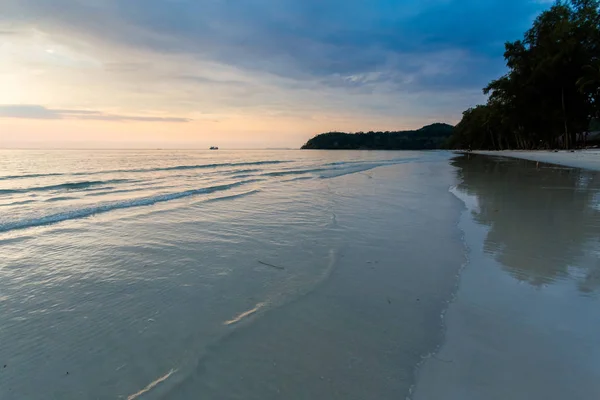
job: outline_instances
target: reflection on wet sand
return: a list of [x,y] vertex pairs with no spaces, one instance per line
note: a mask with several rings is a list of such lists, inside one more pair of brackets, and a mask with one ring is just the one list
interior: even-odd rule
[[564,279],[574,279],[582,293],[590,293],[600,288],[600,255],[597,248],[600,241],[600,176],[599,172],[559,167],[520,160],[469,155],[453,160],[460,182],[458,189],[477,199],[477,206],[473,213],[474,220],[490,228],[485,240],[484,251],[494,256],[504,269],[517,279],[539,287]]
[[459,287],[445,315],[445,339],[437,354],[425,361],[420,370],[413,400],[443,399],[448,400],[531,400],[600,399],[600,320],[599,271],[600,247],[599,174],[593,172],[555,167],[526,161],[470,155],[458,157],[452,161],[458,180],[458,186],[450,190],[468,206],[460,218],[459,226],[463,233],[469,261],[461,273]]

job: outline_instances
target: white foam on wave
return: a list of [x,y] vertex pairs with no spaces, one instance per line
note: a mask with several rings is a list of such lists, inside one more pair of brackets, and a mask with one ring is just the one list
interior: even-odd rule
[[239,322],[245,318],[250,316],[255,313],[266,305],[268,303],[262,302],[257,304],[255,304],[257,305],[253,308],[238,315],[230,320],[224,322],[224,325],[231,325],[235,324]]
[[165,381],[172,375],[178,371],[174,369],[171,369],[168,373],[161,377],[155,380],[139,391],[127,397],[127,400],[133,400],[139,397],[148,392],[158,385],[159,384]]

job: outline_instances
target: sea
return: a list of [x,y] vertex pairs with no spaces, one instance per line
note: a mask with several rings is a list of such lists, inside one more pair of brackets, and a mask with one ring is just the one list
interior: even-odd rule
[[[481,259],[495,260],[501,267],[488,267],[508,281],[507,287],[522,286],[550,299],[562,295],[582,310],[581,321],[597,316],[600,265],[598,261],[598,176],[581,170],[541,166],[534,163],[462,156],[447,152],[243,150],[0,150],[0,399],[405,399],[419,393],[419,381],[435,376],[431,362],[459,369],[476,365],[436,356],[456,333],[445,317],[464,290],[486,281],[484,276],[463,288],[461,279],[478,249],[482,249]],[[565,346],[573,346],[574,337],[588,346],[590,357],[578,354],[569,367],[588,371],[583,391],[596,390],[600,368],[591,355],[599,355],[600,323],[582,323],[574,336],[564,335]],[[509,213],[525,195],[543,202],[544,211],[533,211],[529,218]],[[536,173],[544,178],[510,199],[508,186]],[[522,250],[509,232],[527,221],[529,240]],[[570,232],[563,247],[556,247],[548,232],[566,226]],[[544,253],[530,260],[528,250],[548,235]],[[488,249],[483,241],[496,225],[503,228]],[[482,231],[475,236],[465,228],[465,217]],[[493,204],[482,219],[479,207],[486,199]],[[570,219],[561,216],[573,203],[577,209]],[[575,378],[563,387],[583,387]],[[479,398],[459,391],[456,397],[445,398]],[[563,197],[552,203],[544,194]],[[502,288],[495,298],[512,292]],[[492,305],[484,316],[496,315]],[[486,337],[485,326],[476,331]]]

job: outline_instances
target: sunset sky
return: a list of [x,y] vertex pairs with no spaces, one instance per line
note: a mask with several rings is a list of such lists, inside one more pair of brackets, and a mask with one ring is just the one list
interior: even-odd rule
[[394,130],[416,128],[432,122],[457,123],[463,110],[484,100],[481,89],[489,80],[504,74],[503,42],[517,39],[547,2],[522,0],[143,0],[0,0],[0,147],[205,147],[216,144],[224,148],[298,147],[315,134],[323,131]]

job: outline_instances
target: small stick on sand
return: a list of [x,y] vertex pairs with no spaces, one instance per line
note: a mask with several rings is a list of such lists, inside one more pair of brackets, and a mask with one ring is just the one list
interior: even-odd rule
[[453,361],[451,360],[445,360],[440,358],[435,355],[434,355],[431,357],[439,361],[446,363],[453,363]]
[[278,266],[271,264],[258,260],[258,264],[259,263],[263,265],[267,266],[281,270],[283,270],[286,268]]

